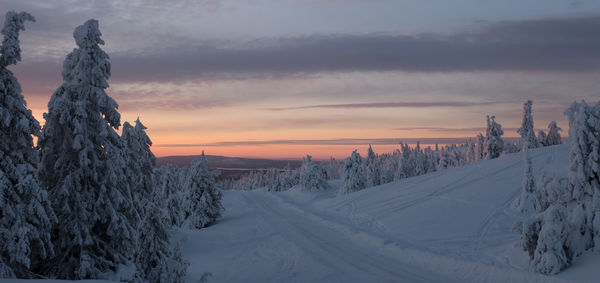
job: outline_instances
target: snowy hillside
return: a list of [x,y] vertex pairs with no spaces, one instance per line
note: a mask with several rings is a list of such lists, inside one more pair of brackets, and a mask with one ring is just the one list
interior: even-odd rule
[[[281,193],[261,191],[227,191],[224,197],[225,215],[217,225],[198,231],[180,231],[177,236],[185,241],[183,247],[184,254],[191,262],[187,281],[194,282],[206,272],[211,272],[210,281],[219,282],[331,282],[456,281],[491,282],[594,281],[593,276],[600,266],[600,255],[589,253],[577,259],[572,267],[556,276],[545,276],[528,271],[528,257],[518,246],[519,235],[511,231],[511,226],[521,217],[510,206],[520,192],[523,167],[523,152],[496,159],[406,179],[342,196],[336,197],[338,181],[333,181],[329,190],[317,193],[308,193],[295,189]],[[565,175],[568,162],[568,146],[562,145],[532,150],[530,154],[536,177],[543,170],[550,174]]]

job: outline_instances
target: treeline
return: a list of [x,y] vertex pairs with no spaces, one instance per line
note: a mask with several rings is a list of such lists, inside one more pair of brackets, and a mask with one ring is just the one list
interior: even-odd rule
[[[65,57],[62,73],[63,82],[51,96],[43,129],[27,107],[18,81],[7,67],[21,60],[18,36],[26,21],[35,21],[28,13],[7,12],[2,32],[4,37],[0,51],[0,278],[106,279],[123,281],[182,282],[187,266],[177,245],[172,243],[168,230],[175,226],[184,226],[198,229],[214,223],[222,211],[221,196],[203,158],[185,169],[185,176],[174,178],[174,170],[167,168],[155,170],[155,158],[150,149],[152,142],[145,132],[146,128],[138,119],[134,125],[124,122],[121,135],[116,132],[121,124],[117,103],[105,93],[111,68],[108,56],[100,47],[103,43],[97,20],[90,20],[75,29],[73,34],[77,47]],[[174,211],[171,203],[175,203],[181,209]],[[38,139],[35,147],[33,137]]]
[[480,133],[475,139],[467,139],[464,144],[429,147],[422,148],[419,142],[413,147],[400,143],[400,148],[390,153],[376,154],[369,145],[367,156],[363,158],[355,149],[350,156],[341,162],[333,158],[326,162],[314,162],[310,155],[303,159],[302,166],[294,170],[288,167],[281,169],[273,168],[261,171],[253,171],[236,180],[225,180],[220,184],[225,188],[239,190],[252,190],[260,188],[266,188],[270,191],[283,191],[298,186],[304,191],[315,191],[327,188],[327,180],[339,179],[343,180],[338,194],[344,194],[384,184],[449,168],[466,165],[481,160],[487,160],[497,158],[504,154],[518,152],[526,148],[532,148],[562,144],[561,130],[554,121],[550,122],[547,133],[540,129],[537,136],[534,128],[531,101],[527,101],[523,107],[523,121],[521,127],[517,131],[522,138],[516,143],[509,143],[502,138],[504,132],[494,116],[486,116],[487,125],[485,133]]

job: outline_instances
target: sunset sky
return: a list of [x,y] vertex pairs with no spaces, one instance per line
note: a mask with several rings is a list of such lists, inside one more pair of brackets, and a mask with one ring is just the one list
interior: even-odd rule
[[119,103],[122,121],[134,121],[139,115],[154,143],[153,150],[157,156],[199,154],[201,150],[214,155],[279,158],[298,158],[308,153],[320,158],[348,156],[354,147],[364,152],[370,142],[377,152],[391,151],[399,141],[452,142],[474,136],[483,130],[486,115],[495,115],[505,130],[505,136],[514,137],[521,121],[522,105],[528,98],[532,100],[536,128],[544,130],[551,120],[556,120],[566,136],[568,127],[563,111],[572,101],[584,99],[596,102],[600,96],[600,0],[493,0],[240,0],[56,1],[0,0],[0,12],[3,16],[8,10],[27,11],[37,18],[21,34],[22,62],[10,67],[19,79],[28,104],[41,124],[51,94],[61,83],[61,71],[64,58],[75,46],[72,34],[74,28],[90,18],[98,19],[106,45],[102,47],[111,57],[112,75],[107,93]]

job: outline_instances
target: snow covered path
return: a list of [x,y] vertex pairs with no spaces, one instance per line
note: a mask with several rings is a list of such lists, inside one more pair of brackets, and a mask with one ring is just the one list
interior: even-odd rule
[[225,205],[230,209],[222,221],[215,226],[201,231],[181,231],[181,235],[188,239],[184,245],[184,255],[192,260],[190,268],[189,282],[194,282],[205,272],[212,272],[211,281],[218,282],[393,282],[448,282],[447,278],[400,260],[399,255],[394,256],[381,252],[367,241],[357,241],[336,228],[336,224],[326,222],[315,216],[289,205],[271,193],[259,191],[252,192],[225,192]]
[[341,232],[314,217],[288,206],[284,208],[281,202],[275,201],[273,197],[263,193],[244,194],[243,196],[251,203],[259,214],[276,229],[285,233],[288,239],[292,240],[299,245],[310,255],[323,265],[331,267],[340,273],[361,273],[353,275],[352,279],[364,282],[368,281],[391,282],[403,281],[420,282],[440,281],[442,277],[436,276],[422,269],[400,261],[396,258],[390,257],[378,252],[374,247],[365,242],[354,241],[346,236]]

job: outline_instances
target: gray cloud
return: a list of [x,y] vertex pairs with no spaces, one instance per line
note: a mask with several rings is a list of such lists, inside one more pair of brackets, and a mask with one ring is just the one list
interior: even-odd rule
[[164,50],[138,54],[124,53],[113,54],[115,80],[172,80],[183,79],[244,76],[260,74],[264,75],[299,74],[321,72],[374,71],[387,71],[394,70],[423,72],[434,71],[515,70],[531,70],[578,71],[597,70],[600,66],[600,16],[533,20],[515,22],[504,22],[491,25],[479,31],[448,36],[435,35],[399,36],[370,34],[362,35],[335,35],[331,36],[317,35],[311,36],[260,40],[232,47],[222,47],[210,44],[181,47],[172,47]]
[[[421,35],[397,35],[375,34],[349,35],[319,35],[263,39],[243,43],[222,41],[198,43],[179,40],[180,46],[159,47],[149,50],[133,50],[110,53],[113,69],[112,82],[209,80],[216,79],[272,78],[304,75],[326,72],[381,71],[433,72],[438,71],[476,71],[480,70],[501,71],[587,71],[600,69],[600,19],[600,15],[540,19],[497,23],[488,25],[479,30],[448,35],[425,34]],[[25,61],[19,67],[40,82],[47,81],[49,77],[55,83],[62,59],[53,58],[45,59],[40,57]]]

